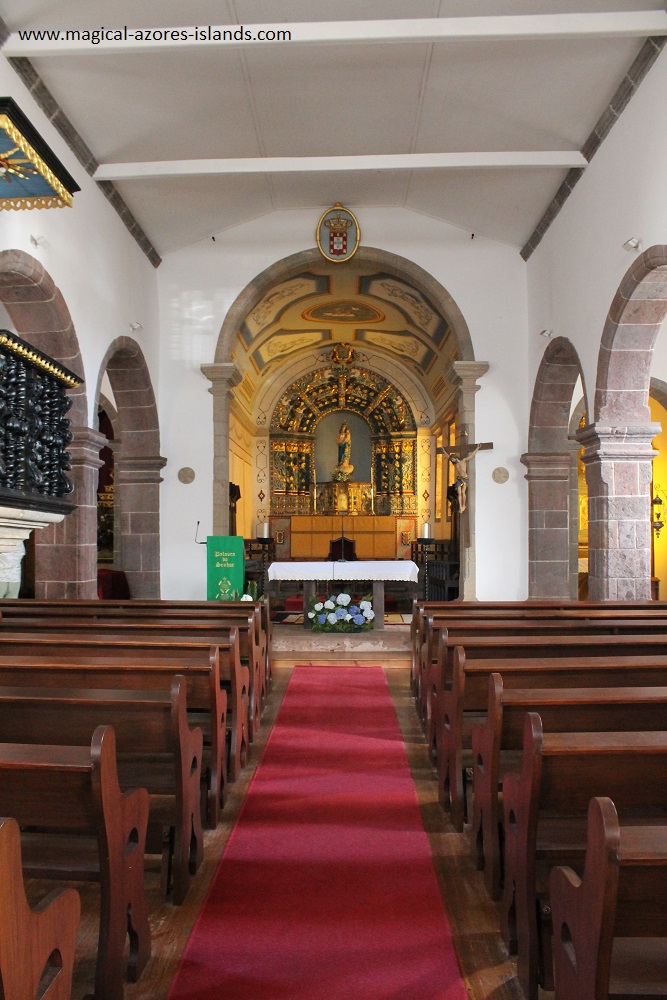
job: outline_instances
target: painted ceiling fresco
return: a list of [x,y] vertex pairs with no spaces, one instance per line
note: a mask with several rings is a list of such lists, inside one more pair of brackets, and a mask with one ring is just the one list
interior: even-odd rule
[[413,373],[435,396],[442,372],[448,361],[456,358],[456,343],[446,321],[424,295],[404,280],[381,272],[367,273],[368,266],[351,261],[342,268],[322,264],[272,287],[246,317],[238,332],[232,359],[243,375],[237,392],[250,403],[263,380],[274,375],[277,369],[301,354],[320,355],[340,344],[352,346],[359,361],[372,362],[372,357],[380,354],[388,356]]

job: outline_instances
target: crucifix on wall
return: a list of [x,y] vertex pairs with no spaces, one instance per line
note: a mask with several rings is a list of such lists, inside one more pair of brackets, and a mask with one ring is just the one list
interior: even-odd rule
[[476,444],[464,445],[449,448],[442,447],[437,450],[445,455],[454,467],[457,509],[460,514],[466,510],[467,504],[467,494],[469,473],[468,464],[477,452],[481,450],[493,450],[493,444],[489,442]]

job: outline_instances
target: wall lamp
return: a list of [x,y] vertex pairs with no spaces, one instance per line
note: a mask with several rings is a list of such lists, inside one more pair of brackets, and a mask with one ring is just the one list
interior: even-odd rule
[[635,237],[631,237],[626,241],[622,244],[622,248],[629,252],[636,251],[640,249],[641,243],[640,239]]
[[541,330],[539,335],[544,338],[546,339],[550,339],[553,335],[553,331],[550,329],[544,329],[542,330]]
[[654,494],[651,502],[652,506],[652,527],[656,534],[658,538],[661,530],[664,526],[663,515],[663,499],[660,486],[656,485],[653,491]]

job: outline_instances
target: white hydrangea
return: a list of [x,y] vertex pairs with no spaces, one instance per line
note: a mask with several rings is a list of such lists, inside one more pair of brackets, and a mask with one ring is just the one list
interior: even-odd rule
[[315,616],[315,611],[311,611],[309,612],[308,613],[308,617],[309,619],[313,619]]
[[328,610],[330,611],[334,609],[335,609],[335,604],[332,599],[327,599],[324,603],[323,607]]
[[363,615],[368,621],[372,620],[375,616],[375,612],[369,607],[367,608],[363,608]]
[[347,614],[345,617],[344,621],[347,622],[353,621],[352,620],[353,616],[351,614]]
[[338,623],[338,619],[336,615],[333,613],[331,613],[327,615],[327,620],[330,625],[335,625]]
[[336,601],[338,605],[345,607],[350,604],[351,598],[349,594],[342,593],[337,596]]
[[368,600],[362,600],[359,604],[359,606],[362,611],[371,610],[372,606],[371,602]]

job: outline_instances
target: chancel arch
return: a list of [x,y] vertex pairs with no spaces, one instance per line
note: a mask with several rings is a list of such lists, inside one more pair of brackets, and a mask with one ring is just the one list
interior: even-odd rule
[[[323,496],[313,459],[319,421],[335,412],[354,414],[368,425],[369,471],[362,483],[355,474],[344,489],[336,486],[335,508],[343,497],[357,512],[394,518],[396,544],[391,556],[407,554],[423,522],[435,523],[435,510],[443,512],[435,527],[439,538],[451,536],[452,523],[435,497],[435,437],[445,420],[453,425],[462,442],[474,441],[474,393],[487,365],[475,362],[468,326],[448,291],[413,262],[382,250],[360,247],[354,259],[340,266],[324,260],[317,249],[293,255],[263,271],[240,294],[223,322],[213,364],[202,366],[214,398],[214,531],[226,532],[228,481],[246,481],[242,454],[234,445],[250,427],[254,427],[254,497],[242,497],[237,506],[238,530],[248,537],[268,521],[285,545],[281,557],[291,557],[289,530],[275,521],[276,517],[317,516],[333,504]],[[471,474],[470,506],[474,512],[474,478]],[[470,579],[474,578],[473,563],[469,558]],[[475,540],[469,535],[466,543],[473,549]]]

